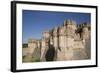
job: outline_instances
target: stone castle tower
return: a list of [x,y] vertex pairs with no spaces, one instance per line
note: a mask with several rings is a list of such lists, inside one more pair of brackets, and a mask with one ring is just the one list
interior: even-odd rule
[[31,53],[31,57],[34,51],[34,49],[39,48],[40,50],[40,60],[43,61],[58,61],[71,60],[75,60],[90,59],[91,55],[90,57],[90,52],[91,46],[90,48],[91,44],[90,46],[91,41],[91,37],[90,32],[91,34],[90,24],[86,24],[86,23],[78,25],[77,24],[75,21],[71,20],[65,20],[62,26],[56,27],[55,28],[50,30],[50,31],[43,32],[43,38],[42,36],[41,40],[37,41],[39,40],[29,40],[32,41],[28,43],[28,49],[32,50],[30,51],[26,51],[30,53]]

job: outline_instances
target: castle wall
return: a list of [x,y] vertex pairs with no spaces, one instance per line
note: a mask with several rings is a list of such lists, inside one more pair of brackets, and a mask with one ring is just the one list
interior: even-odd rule
[[29,41],[28,46],[28,52],[31,56],[33,54],[35,49],[38,47],[37,42],[34,41],[30,43]]
[[41,44],[41,58],[40,56],[41,61],[45,61],[44,55],[45,57],[46,46],[45,39],[42,39]]
[[58,42],[59,42],[58,35],[58,28],[55,28],[53,32],[53,44],[50,45],[53,45],[55,47],[55,51],[57,49],[59,45]]
[[87,54],[86,56],[87,60],[89,58],[91,58],[91,38],[87,40],[86,39],[85,46],[85,50]]
[[42,61],[46,61],[46,56],[45,56],[47,52],[47,51],[49,48],[49,40],[44,38],[43,40],[42,38],[41,47],[41,55],[40,60]]
[[84,27],[82,30],[82,38],[85,39],[89,39],[90,37],[89,38],[90,33],[87,27]]
[[[58,61],[71,60],[76,60],[89,59],[91,56],[90,52],[91,50],[91,40],[90,31],[86,25],[86,27],[80,26],[82,27],[76,27],[76,23],[75,21],[67,20],[69,21],[64,21],[64,25],[56,28],[54,28],[52,32],[45,32],[44,31],[42,40],[39,41],[35,40],[37,41],[33,41],[30,43],[29,41],[28,46],[28,53],[32,54],[34,52],[35,48],[39,48],[40,50],[40,60],[42,61],[46,61],[46,60],[47,53],[51,53],[49,55],[52,55],[53,53],[48,52],[53,50],[54,51],[54,55],[53,55],[55,59],[52,60],[56,60]],[[79,29],[83,30],[79,32],[80,31],[76,32]],[[24,52],[23,55],[27,53],[25,52]],[[49,56],[50,59],[51,56]]]
[[26,56],[28,53],[28,47],[26,48],[22,48],[22,56]]
[[57,51],[57,60],[63,60],[65,57],[65,49],[67,49],[66,46],[67,46],[66,37],[64,36],[59,36],[59,49]]

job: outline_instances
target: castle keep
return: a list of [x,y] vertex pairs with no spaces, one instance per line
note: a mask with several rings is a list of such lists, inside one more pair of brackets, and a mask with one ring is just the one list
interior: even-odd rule
[[56,27],[48,31],[43,32],[43,37],[40,37],[42,38],[38,40],[34,39],[29,39],[28,44],[28,46],[24,48],[23,46],[23,52],[24,60],[26,56],[28,59],[28,60],[32,58],[37,58],[37,56],[40,60],[41,61],[58,61],[73,60],[79,60],[90,59],[91,55],[90,53],[91,49],[91,29],[90,24],[85,23],[83,24],[78,25],[75,21],[71,20],[65,20],[62,26]]

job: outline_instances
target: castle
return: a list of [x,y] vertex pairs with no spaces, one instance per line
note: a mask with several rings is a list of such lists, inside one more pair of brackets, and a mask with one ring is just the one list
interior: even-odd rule
[[[90,59],[91,57],[91,52],[90,54],[91,48],[91,29],[90,24],[85,23],[78,25],[77,24],[75,21],[71,20],[65,20],[62,26],[56,27],[55,28],[45,32],[43,32],[43,36],[42,38],[38,40],[34,39],[29,39],[28,44],[28,46],[24,48],[23,49],[23,56],[27,56],[29,60],[30,59],[33,57],[36,58],[38,54],[38,59],[39,57],[40,61],[60,61],[75,60],[79,60]],[[38,50],[36,53],[35,50]]]

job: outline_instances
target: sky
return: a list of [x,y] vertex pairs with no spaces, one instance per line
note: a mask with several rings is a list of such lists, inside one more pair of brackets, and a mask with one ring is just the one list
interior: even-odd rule
[[83,13],[69,12],[61,12],[47,11],[42,11],[28,10],[23,10],[22,15],[22,34],[23,32],[22,37],[23,41],[21,42],[26,43],[27,43],[29,38],[37,39],[41,39],[42,37],[42,32],[43,32],[53,29],[55,27],[63,25],[64,21],[65,20],[70,19],[76,21],[77,24],[81,24],[85,22],[90,23],[91,21],[91,14],[89,13]]

